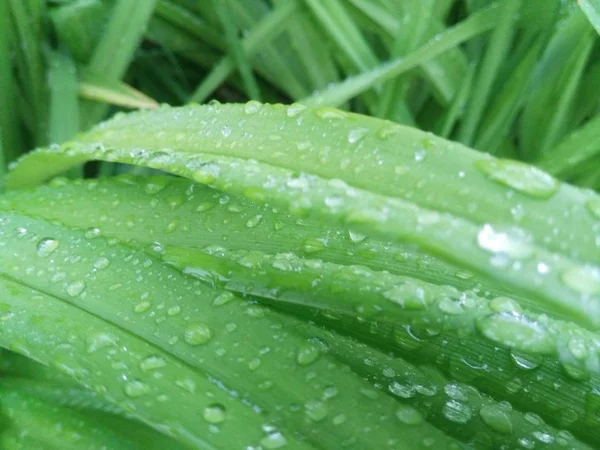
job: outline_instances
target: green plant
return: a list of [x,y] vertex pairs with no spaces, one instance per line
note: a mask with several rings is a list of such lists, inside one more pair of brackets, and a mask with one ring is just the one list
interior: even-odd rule
[[[596,136],[598,101],[589,97],[599,73],[591,57],[597,50],[595,2],[581,2],[581,9],[558,2],[539,3],[508,0],[492,6],[477,2],[301,1],[276,2],[86,1],[26,3],[0,1],[12,26],[0,31],[29,42],[15,83],[7,48],[0,51],[0,86],[9,99],[17,91],[25,100],[20,114],[0,117],[0,136],[7,162],[33,143],[39,148],[19,157],[3,180],[6,190],[0,197],[0,448],[263,448],[424,448],[596,448],[600,440],[600,337],[600,194]],[[202,101],[236,68],[241,74],[226,86],[253,98],[245,103],[157,107],[151,86],[167,87],[167,97]],[[34,47],[35,16],[44,24],[46,5],[61,47],[49,53],[50,92],[44,92],[42,50]],[[141,38],[179,53],[173,65],[147,65],[135,51]],[[192,44],[207,50],[191,63],[213,67],[196,87],[170,79],[189,69],[185,49]],[[108,114],[107,103],[151,109],[116,116],[76,135]],[[310,49],[325,38],[336,63]],[[130,72],[135,83],[120,82],[132,58],[144,70]],[[260,104],[257,98],[297,100],[289,105]],[[228,52],[219,63],[201,60],[216,52]],[[355,75],[316,94],[312,92],[341,77]],[[125,19],[135,7],[142,7],[130,27]],[[398,17],[412,17],[409,34]],[[381,65],[382,51],[398,59]],[[111,41],[125,40],[114,56]],[[247,26],[251,31],[241,40],[237,32]],[[272,40],[287,26],[286,39]],[[333,108],[341,105],[369,116]],[[514,159],[534,160],[540,168]]]

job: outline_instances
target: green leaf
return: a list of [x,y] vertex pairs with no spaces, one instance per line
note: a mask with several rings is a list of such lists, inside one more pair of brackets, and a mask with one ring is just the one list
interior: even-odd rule
[[[426,423],[415,426],[401,423],[395,417],[397,402],[389,397],[364,394],[369,385],[317,349],[305,336],[279,331],[286,322],[254,303],[236,299],[233,294],[205,287],[143,253],[98,237],[95,229],[77,232],[40,220],[8,213],[3,216],[0,244],[5,254],[0,269],[6,290],[5,329],[0,344],[68,372],[82,383],[97,390],[139,419],[184,442],[193,443],[203,439],[217,447],[230,448],[272,439],[285,439],[293,448],[313,448],[294,439],[296,432],[309,442],[327,448],[337,448],[339,441],[354,440],[357,448],[364,448],[366,441],[391,442],[401,438],[414,440],[425,433],[441,441],[452,441]],[[210,404],[218,404],[218,422],[224,421],[222,432],[214,435],[205,427],[215,424]],[[42,322],[33,332],[24,334],[23,323],[32,314]],[[33,307],[24,292],[10,293],[10,289],[26,284],[28,295],[41,294]],[[332,385],[339,394],[323,403],[322,389]],[[283,436],[264,435],[262,429],[271,422]],[[67,338],[61,335],[76,333],[77,345],[58,345]],[[107,356],[112,363],[105,371],[93,371]],[[339,425],[332,429],[329,422],[343,413]],[[46,336],[46,348],[36,342],[41,335]],[[65,325],[54,331],[60,314]],[[113,375],[127,369],[126,379]],[[154,382],[153,371],[160,371],[163,375]],[[311,373],[318,374],[319,383],[313,383]],[[197,415],[203,411],[206,421],[198,420]],[[31,269],[37,274],[33,279],[26,274]],[[244,346],[235,344],[243,337]],[[221,419],[221,409],[228,412]]]
[[598,33],[600,33],[600,2],[597,0],[579,0],[577,3],[583,11],[587,17],[589,21],[593,26]]
[[[326,108],[311,111],[297,105],[273,107],[250,103],[244,106],[214,106],[167,109],[118,117],[58,149],[42,149],[23,159],[7,182],[15,187],[34,183],[91,158],[137,164],[173,172],[236,195],[240,194],[253,200],[273,202],[288,207],[296,214],[314,214],[384,239],[409,241],[436,255],[511,286],[517,294],[537,299],[539,308],[574,318],[578,323],[595,327],[599,324],[595,308],[599,293],[597,240],[592,228],[598,216],[588,205],[598,202],[595,195],[558,182],[545,173],[524,164],[494,159],[427,134],[382,121]],[[290,164],[289,151],[294,153],[294,164]],[[253,159],[258,149],[261,161]]]

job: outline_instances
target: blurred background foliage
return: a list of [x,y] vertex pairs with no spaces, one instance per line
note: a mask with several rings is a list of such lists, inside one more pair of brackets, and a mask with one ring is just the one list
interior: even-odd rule
[[[435,133],[497,156],[529,161],[569,182],[593,189],[600,189],[600,44],[595,28],[600,29],[600,8],[595,0],[504,0],[496,2],[475,0],[0,0],[0,178],[11,161],[30,149],[64,141],[117,111],[135,108],[156,108],[162,103],[261,101],[329,105],[388,119]],[[109,174],[116,167],[105,165],[91,168]]]

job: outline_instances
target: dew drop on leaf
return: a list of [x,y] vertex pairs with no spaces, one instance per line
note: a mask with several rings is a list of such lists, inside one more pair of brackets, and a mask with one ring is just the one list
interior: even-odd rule
[[73,282],[68,285],[66,290],[68,295],[72,297],[76,297],[80,295],[85,291],[86,285],[84,281],[83,280],[80,280]]
[[139,365],[141,370],[145,372],[165,367],[168,363],[162,357],[158,356],[150,356],[143,360]]
[[215,402],[214,404],[211,404],[204,408],[203,413],[203,417],[205,421],[211,424],[217,424],[225,421],[226,417],[226,410],[224,406]]
[[595,218],[600,219],[600,199],[598,198],[591,198],[593,199],[589,199],[586,203],[587,208]]
[[296,360],[298,364],[302,366],[306,366],[312,363],[318,359],[320,355],[319,350],[311,344],[308,344],[301,347],[298,351],[296,355]]
[[319,118],[324,119],[344,119],[348,117],[348,114],[338,109],[330,107],[323,107],[316,110],[316,114]]
[[405,404],[401,404],[396,411],[396,416],[402,423],[410,425],[417,425],[423,423],[424,419],[421,413],[413,407]]
[[99,257],[94,263],[94,267],[97,269],[101,270],[106,268],[109,267],[110,263],[110,261],[108,258],[104,257]]
[[319,422],[325,419],[328,413],[327,408],[324,402],[317,400],[310,400],[305,403],[304,408],[306,416],[313,422]]
[[563,282],[572,289],[582,294],[600,294],[600,271],[598,268],[586,266],[575,266],[563,272],[561,276]]
[[481,407],[479,413],[481,418],[485,424],[495,431],[504,434],[512,434],[513,430],[513,425],[510,418],[510,412],[507,407],[503,407],[499,404],[489,404]]
[[475,162],[475,167],[491,179],[513,189],[531,196],[544,199],[551,197],[559,189],[559,182],[549,174],[541,170],[527,164],[521,162],[510,160],[483,159]]
[[42,257],[46,257],[52,254],[58,247],[60,243],[56,239],[52,238],[42,238],[38,243],[36,247],[37,254]]
[[454,400],[448,400],[444,405],[442,409],[443,415],[449,420],[456,423],[463,424],[467,423],[472,417],[472,412],[471,408],[467,405],[458,401]]
[[287,442],[286,438],[279,432],[274,431],[270,433],[260,441],[261,446],[266,450],[271,450],[278,449],[282,448],[286,446]]
[[212,332],[210,328],[206,325],[201,323],[196,323],[187,326],[184,333],[184,341],[189,344],[194,346],[199,345],[205,344],[211,340],[212,336]]
[[484,224],[480,229],[477,235],[477,242],[480,248],[491,253],[504,254],[512,258],[519,259],[524,259],[530,257],[533,253],[533,248],[530,243],[528,238],[524,233],[517,229],[510,229],[506,231],[496,230],[489,224]]
[[126,384],[124,389],[127,396],[134,398],[142,396],[150,392],[150,388],[147,384],[142,382],[138,380],[134,380],[127,383]]
[[477,321],[477,327],[481,334],[494,341],[502,345],[512,348],[516,348],[522,351],[543,354],[551,354],[555,349],[555,344],[551,336],[544,325],[521,316],[505,313],[496,313],[483,318]]

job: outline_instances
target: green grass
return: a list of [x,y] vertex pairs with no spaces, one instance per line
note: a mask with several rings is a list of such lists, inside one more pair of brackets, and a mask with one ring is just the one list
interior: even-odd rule
[[600,447],[600,137],[600,1],[502,0],[493,3],[481,0],[0,0],[0,449],[124,448],[264,449],[589,449]]

